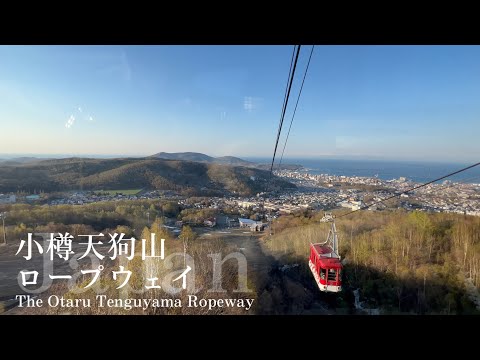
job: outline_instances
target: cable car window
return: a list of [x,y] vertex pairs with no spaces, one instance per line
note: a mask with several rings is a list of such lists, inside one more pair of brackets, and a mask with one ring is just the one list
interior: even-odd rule
[[328,276],[328,280],[332,281],[336,281],[336,270],[334,269],[329,269]]
[[326,275],[326,269],[323,269],[322,267],[321,271],[320,276],[321,274],[321,279],[325,279]]

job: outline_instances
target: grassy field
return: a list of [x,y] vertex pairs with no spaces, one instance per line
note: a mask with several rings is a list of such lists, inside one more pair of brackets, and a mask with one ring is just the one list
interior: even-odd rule
[[118,192],[118,194],[129,195],[135,195],[139,193],[143,189],[129,189],[127,190],[96,190],[93,192],[98,193],[99,193],[103,195],[116,195]]

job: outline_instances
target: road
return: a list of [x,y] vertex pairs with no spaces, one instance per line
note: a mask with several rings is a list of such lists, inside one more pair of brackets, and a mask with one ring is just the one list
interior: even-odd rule
[[205,238],[214,237],[219,237],[227,243],[234,246],[246,256],[248,263],[249,276],[253,276],[258,298],[256,312],[258,314],[333,314],[334,310],[330,309],[322,300],[316,299],[314,293],[298,280],[298,276],[295,276],[295,268],[285,271],[279,269],[283,266],[276,259],[263,248],[260,238],[266,234],[262,232],[251,232],[246,229],[223,229],[211,229],[202,231],[201,237]]

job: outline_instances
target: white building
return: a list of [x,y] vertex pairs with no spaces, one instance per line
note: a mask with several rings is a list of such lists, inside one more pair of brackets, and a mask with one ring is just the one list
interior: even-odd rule
[[255,202],[245,201],[239,201],[238,204],[238,206],[240,206],[244,208],[253,207],[255,207],[257,204]]
[[250,219],[240,218],[239,219],[239,226],[242,228],[248,227],[252,231],[261,231],[264,229],[265,225],[260,221],[255,221]]
[[337,204],[343,207],[349,208],[353,210],[358,210],[365,205],[364,204],[362,201],[343,201]]
[[240,218],[239,219],[239,225],[241,228],[246,227],[250,227],[256,224],[256,221],[250,219]]

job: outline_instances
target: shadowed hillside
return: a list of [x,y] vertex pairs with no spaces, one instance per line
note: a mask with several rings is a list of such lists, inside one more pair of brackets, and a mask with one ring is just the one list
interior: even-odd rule
[[[252,168],[236,167],[218,164],[150,158],[100,159],[77,158],[43,160],[35,163],[15,166],[0,165],[0,192],[32,191],[56,191],[84,189],[82,190],[139,188],[180,190],[190,190],[194,192],[205,191],[226,191],[243,195],[250,195],[264,190],[268,176],[268,172]],[[276,177],[274,186],[285,187],[295,186]]]
[[[366,307],[379,308],[388,313],[405,312],[427,314],[478,314],[480,310],[475,304],[480,286],[480,217],[451,214],[428,214],[421,212],[406,213],[402,211],[386,212],[371,212],[363,211],[336,221],[339,238],[340,254],[345,263],[344,282],[344,291],[340,298],[353,300],[352,290],[359,290],[361,300]],[[284,264],[299,264],[298,271],[301,275],[303,283],[315,289],[315,283],[307,265],[310,242],[325,242],[330,225],[318,222],[322,214],[304,213],[281,218],[273,224],[275,235],[264,239],[264,245]]]

